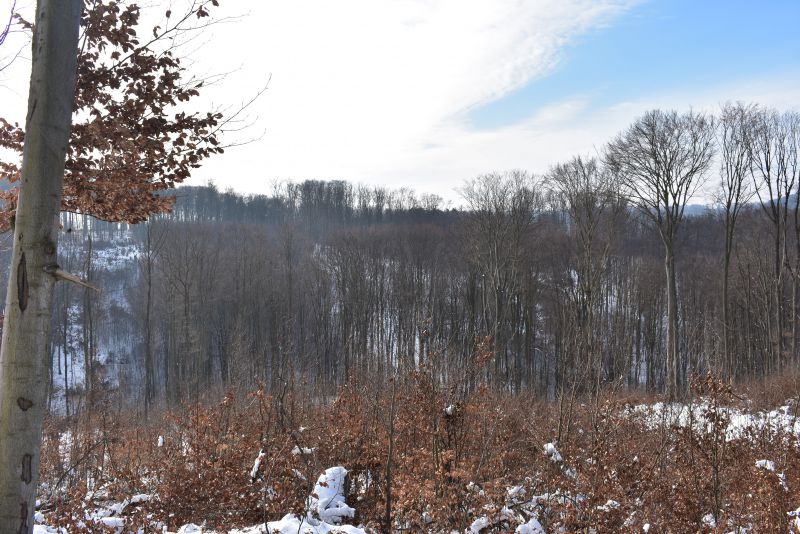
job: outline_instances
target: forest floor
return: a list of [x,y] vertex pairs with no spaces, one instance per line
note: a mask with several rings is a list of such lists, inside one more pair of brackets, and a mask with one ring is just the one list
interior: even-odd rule
[[478,388],[468,394],[436,384],[423,372],[416,372],[390,382],[362,381],[343,387],[332,402],[316,402],[313,393],[289,385],[276,392],[228,393],[220,403],[195,403],[143,422],[101,404],[92,416],[52,419],[46,427],[43,451],[36,533],[78,532],[198,532],[348,534],[380,532],[483,533],[628,532],[632,533],[687,532],[800,532],[800,419],[796,377],[734,388],[707,375],[694,381],[690,397],[671,405],[656,397],[633,396],[610,390],[596,397],[565,394],[555,403]]

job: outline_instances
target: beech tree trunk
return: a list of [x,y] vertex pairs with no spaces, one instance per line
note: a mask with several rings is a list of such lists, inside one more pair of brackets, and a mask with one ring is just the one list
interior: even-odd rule
[[726,241],[726,249],[724,255],[723,280],[722,299],[723,303],[722,310],[723,316],[722,320],[723,326],[723,359],[722,368],[724,377],[733,378],[735,374],[733,359],[731,355],[730,338],[730,318],[729,289],[730,269],[731,255],[728,243]]
[[667,281],[667,302],[668,324],[667,353],[667,392],[670,401],[674,400],[678,392],[678,328],[677,305],[677,291],[674,253],[673,253],[671,243],[667,248],[665,262],[665,266]]
[[83,0],[38,0],[35,29],[32,44],[32,67],[20,192],[16,214],[12,260],[5,310],[4,329],[0,354],[0,534],[32,534],[40,453],[40,445],[48,379],[48,348],[55,278],[51,273],[55,270],[57,258],[57,224],[61,203],[63,174],[71,124],[76,74],[78,33]]

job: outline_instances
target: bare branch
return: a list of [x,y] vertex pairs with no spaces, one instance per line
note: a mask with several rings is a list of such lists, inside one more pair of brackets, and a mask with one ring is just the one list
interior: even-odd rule
[[48,265],[43,269],[49,274],[50,274],[58,280],[62,280],[71,282],[83,287],[93,290],[98,293],[100,293],[100,289],[92,285],[78,276],[65,271],[59,268],[58,265]]
[[2,46],[10,32],[13,19],[16,8],[16,0],[13,1],[9,14],[8,20],[4,28],[0,32],[0,46]]

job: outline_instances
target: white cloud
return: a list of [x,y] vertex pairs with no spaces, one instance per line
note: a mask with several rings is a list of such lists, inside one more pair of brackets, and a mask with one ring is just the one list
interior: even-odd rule
[[[242,69],[229,77],[213,96],[218,102],[235,95],[241,100],[271,73],[270,88],[257,104],[258,125],[267,131],[260,140],[209,163],[199,174],[197,182],[213,176],[219,184],[246,191],[265,190],[270,179],[339,178],[372,183],[380,182],[432,189],[430,180],[447,179],[447,191],[468,177],[488,169],[483,166],[461,166],[459,159],[473,160],[475,155],[453,152],[458,145],[482,152],[481,142],[496,139],[498,134],[473,132],[462,122],[467,110],[502,96],[552,69],[566,43],[582,32],[607,23],[639,0],[549,0],[527,1],[499,0],[355,0],[347,2],[311,1],[253,3],[252,12],[240,22],[218,30],[201,61],[205,68],[242,65]],[[559,121],[576,112],[581,104],[577,101],[542,113],[542,120]],[[462,175],[439,174],[448,165],[435,155],[450,154]],[[497,156],[507,152],[491,148]]]
[[[383,177],[389,183],[397,185],[406,184],[421,190],[433,192],[457,201],[457,194],[452,190],[467,178],[485,172],[520,168],[539,173],[546,172],[550,166],[574,155],[594,154],[609,140],[647,110],[655,108],[715,112],[724,100],[754,102],[780,109],[796,109],[800,98],[800,77],[792,73],[777,73],[771,77],[755,81],[736,81],[684,91],[642,96],[634,100],[619,102],[606,106],[593,106],[587,97],[567,98],[539,110],[532,116],[514,125],[490,130],[473,130],[466,123],[454,122],[436,133],[436,148],[420,152],[393,169],[384,169]],[[696,201],[704,202],[702,194]]]
[[[539,172],[576,153],[590,153],[650,107],[714,109],[723,99],[753,101],[788,109],[800,102],[800,77],[788,72],[757,81],[721,81],[717,87],[696,87],[679,91],[666,87],[664,93],[601,106],[583,93],[567,94],[511,126],[478,131],[465,119],[467,112],[548,73],[559,60],[566,44],[580,33],[609,24],[640,0],[351,0],[343,2],[324,0],[298,0],[279,2],[248,2],[250,10],[238,22],[217,26],[194,57],[196,70],[208,72],[234,71],[216,87],[209,87],[206,98],[226,107],[248,99],[272,75],[270,87],[252,109],[258,123],[242,137],[266,131],[259,140],[211,159],[192,181],[201,184],[212,177],[221,186],[244,192],[269,192],[272,180],[319,178],[411,187],[455,200],[454,188],[482,172],[518,168]],[[9,91],[0,89],[0,115],[24,117],[28,73],[24,63],[5,75]],[[231,13],[241,13],[243,3],[223,2],[221,7]]]

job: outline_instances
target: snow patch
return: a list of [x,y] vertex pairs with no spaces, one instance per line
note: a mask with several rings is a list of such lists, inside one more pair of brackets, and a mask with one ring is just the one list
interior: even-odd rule
[[[788,404],[777,409],[765,412],[748,413],[733,407],[721,407],[717,409],[729,420],[725,433],[727,441],[746,437],[748,432],[765,430],[772,431],[785,431],[796,436],[800,435],[800,419],[790,413],[792,409]],[[654,429],[658,428],[664,423],[675,426],[688,427],[691,422],[698,431],[706,431],[710,430],[711,421],[706,420],[704,413],[711,408],[703,402],[690,405],[675,403],[667,403],[659,402],[651,405],[647,404],[637,405],[629,408],[629,414],[636,416],[640,416],[647,428]]]
[[528,523],[518,526],[515,531],[515,534],[546,534],[546,532],[536,517],[529,519]]
[[614,500],[609,499],[604,505],[600,505],[596,507],[598,510],[606,512],[617,509],[620,507],[620,503]]
[[257,480],[260,467],[262,460],[265,454],[262,448],[255,460],[252,468],[250,474],[251,481],[255,481]]
[[326,470],[319,478],[311,495],[308,500],[310,513],[320,518],[325,522],[337,525],[341,523],[342,517],[355,517],[355,510],[347,505],[345,501],[345,478],[348,472],[344,467],[338,466]]
[[295,445],[291,452],[294,455],[310,455],[314,453],[315,449],[313,448],[302,447],[302,448],[296,445]]
[[769,460],[757,460],[755,463],[756,467],[759,468],[767,470],[773,472],[775,471],[775,465],[773,461]]
[[557,449],[554,443],[545,443],[544,448],[545,453],[553,463],[559,463],[563,461],[563,459],[561,455]]

